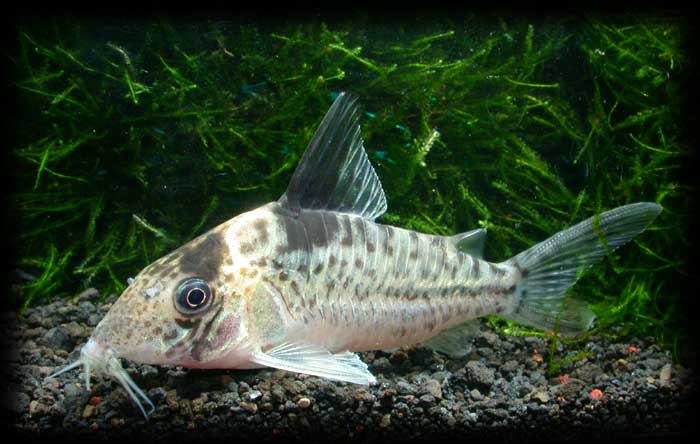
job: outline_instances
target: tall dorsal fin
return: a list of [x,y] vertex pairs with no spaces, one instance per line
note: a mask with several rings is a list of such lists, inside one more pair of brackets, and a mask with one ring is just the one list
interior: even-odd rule
[[450,237],[450,239],[457,249],[462,252],[478,258],[483,258],[484,245],[487,231],[484,227],[455,235]]
[[286,191],[278,201],[281,205],[296,215],[302,209],[321,209],[358,215],[370,220],[374,220],[386,211],[386,201],[383,189],[364,149],[361,137],[355,98],[342,92],[336,99],[318,127],[291,179]]

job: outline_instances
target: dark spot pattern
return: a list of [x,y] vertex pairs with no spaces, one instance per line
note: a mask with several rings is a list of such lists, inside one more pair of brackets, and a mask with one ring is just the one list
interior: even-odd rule
[[269,238],[268,221],[264,219],[258,219],[253,223],[253,227],[257,230],[257,238],[260,245],[265,245],[269,242]]
[[326,234],[327,239],[332,240],[337,239],[340,229],[339,215],[335,213],[331,213],[324,212],[322,215],[325,228]]
[[170,349],[171,351],[184,350],[188,344],[192,343],[193,338],[195,338],[201,325],[201,322],[203,318],[199,318],[194,321],[192,326],[189,329],[185,336],[173,345]]
[[480,276],[480,260],[475,258],[473,262],[472,269],[472,275],[474,279],[478,279]]
[[[299,321],[313,322],[316,318],[335,325],[341,317],[347,325],[372,325],[392,331],[397,335],[415,335],[419,328],[433,332],[443,327],[446,322],[454,323],[457,317],[463,318],[469,314],[499,313],[504,311],[509,301],[505,296],[513,294],[517,287],[509,283],[501,285],[496,282],[476,286],[466,280],[483,276],[483,269],[497,277],[505,276],[509,269],[462,254],[455,254],[454,247],[441,236],[430,236],[380,225],[349,215],[330,212],[301,210],[297,219],[306,230],[306,238],[312,247],[309,252],[319,256],[307,259],[304,270],[312,275],[321,291],[303,296],[295,286],[304,282],[280,273],[280,280],[290,280],[287,292],[291,295],[298,294],[299,298],[291,298],[292,312]],[[291,265],[286,258],[278,258],[285,273],[297,269],[298,261]],[[314,251],[317,246],[329,249],[321,252]],[[387,323],[386,327],[380,327],[382,319]]]
[[166,256],[166,258],[164,258],[151,264],[146,270],[146,273],[151,276],[160,276],[167,272],[171,270],[173,266]]
[[177,337],[177,331],[174,329],[173,329],[164,334],[163,337],[166,341],[171,341]]
[[491,284],[476,286],[469,286],[457,283],[437,288],[426,287],[422,288],[418,287],[410,287],[390,285],[382,288],[384,294],[390,296],[411,301],[420,298],[431,301],[438,299],[443,300],[448,297],[455,297],[462,298],[466,297],[475,298],[480,296],[491,295],[501,297],[515,293],[516,285],[502,286]]
[[408,233],[411,240],[411,242],[412,250],[409,255],[409,258],[415,262],[418,257],[418,252],[420,241],[417,233],[413,231],[412,231]]
[[366,243],[366,233],[364,220],[360,217],[356,217],[352,219],[352,224],[356,234],[357,234],[356,239],[358,245],[362,245]]
[[299,222],[304,226],[307,238],[313,247],[326,247],[329,242],[329,236],[334,236],[336,233],[327,233],[327,225],[325,222],[326,217],[324,213],[325,212],[304,210],[300,213]]
[[305,227],[297,218],[289,216],[280,218],[283,225],[284,237],[286,240],[286,244],[281,243],[277,246],[276,251],[278,255],[283,255],[295,253],[297,251],[303,251],[309,253],[307,236]]
[[344,235],[340,242],[342,246],[351,247],[353,244],[353,234],[351,221],[349,216],[345,215],[342,215],[341,220],[343,225]]
[[211,232],[203,236],[205,237],[196,245],[186,244],[178,250],[182,253],[182,258],[180,262],[180,271],[185,274],[199,277],[207,281],[213,281],[219,276],[221,265],[226,254],[226,245],[223,238],[223,234],[219,232]]
[[222,312],[224,305],[223,303],[220,303],[218,309],[215,313],[207,322],[202,332],[198,338],[194,339],[194,344],[192,348],[191,354],[192,358],[198,361],[201,361],[204,352],[211,348],[212,342],[208,337],[211,329],[215,322],[218,318]]
[[197,320],[193,319],[186,319],[176,318],[174,319],[177,325],[182,328],[189,329],[193,328],[199,321],[197,318]]

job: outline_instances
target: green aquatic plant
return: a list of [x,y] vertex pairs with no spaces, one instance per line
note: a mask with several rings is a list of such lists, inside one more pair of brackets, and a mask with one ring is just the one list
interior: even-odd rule
[[[267,23],[258,25],[224,22],[152,23],[124,26],[65,21],[18,27],[18,49],[13,59],[20,105],[17,130],[14,215],[19,227],[17,266],[24,278],[16,301],[25,306],[76,293],[81,287],[98,286],[105,295],[123,290],[127,278],[164,253],[238,213],[279,197],[317,124],[335,94],[347,89],[361,98],[365,144],[387,191],[389,210],[382,222],[443,236],[483,226],[489,230],[486,259],[500,261],[595,213],[634,201],[657,201],[666,209],[649,231],[582,278],[572,292],[592,303],[601,333],[612,334],[611,325],[624,325],[626,333],[650,335],[683,351],[688,339],[679,308],[687,247],[688,188],[674,176],[689,154],[680,138],[680,76],[686,61],[681,44],[682,22],[672,18],[634,18],[539,21],[469,17],[459,21],[445,19],[416,23],[338,22]],[[490,321],[508,334],[524,329],[495,317]]]

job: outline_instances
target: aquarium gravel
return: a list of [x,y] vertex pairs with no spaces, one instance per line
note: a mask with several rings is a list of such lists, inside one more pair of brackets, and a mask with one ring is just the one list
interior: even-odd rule
[[117,298],[114,294],[101,303],[98,291],[91,288],[74,298],[28,309],[21,316],[11,311],[1,320],[3,345],[10,348],[2,374],[7,387],[3,406],[11,411],[13,432],[26,435],[117,439],[126,436],[160,442],[230,437],[247,442],[278,440],[353,439],[363,441],[387,439],[423,439],[454,436],[515,438],[527,441],[588,437],[671,436],[690,433],[695,386],[693,372],[676,363],[649,338],[630,338],[622,342],[595,335],[574,347],[548,338],[507,335],[484,323],[467,356],[455,360],[422,347],[360,353],[379,383],[366,387],[281,371],[267,370],[189,370],[178,367],[139,365],[124,361],[127,370],[157,406],[147,422],[118,383],[109,379],[94,378],[89,392],[84,386],[83,372],[73,371],[44,382],[50,372],[74,359],[93,328]]

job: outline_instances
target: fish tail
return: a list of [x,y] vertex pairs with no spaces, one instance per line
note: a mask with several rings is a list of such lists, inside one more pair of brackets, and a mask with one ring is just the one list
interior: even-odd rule
[[604,256],[629,241],[644,230],[661,212],[662,207],[656,203],[642,202],[623,206],[602,213],[558,233],[546,240],[520,253],[504,263],[519,269],[522,277],[515,289],[516,298],[511,312],[504,315],[510,319],[544,329],[570,334],[582,332],[590,328],[595,316],[584,301],[566,297],[567,291],[589,267],[601,260]]

